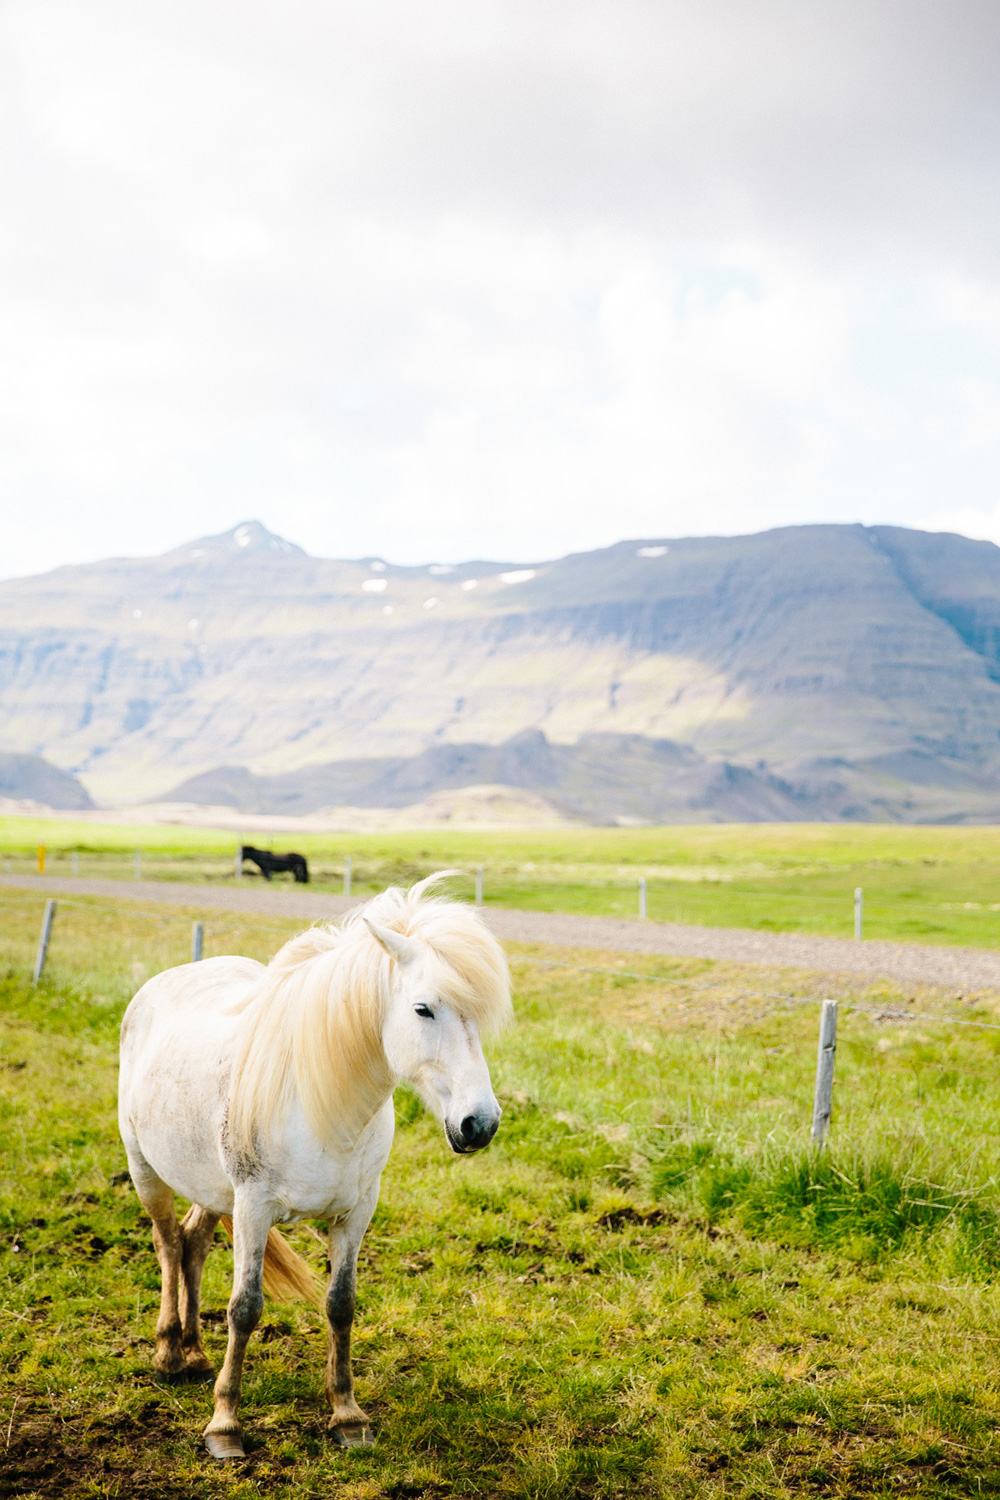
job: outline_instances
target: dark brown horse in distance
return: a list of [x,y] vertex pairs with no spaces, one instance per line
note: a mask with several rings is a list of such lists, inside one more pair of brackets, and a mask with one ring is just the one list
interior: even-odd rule
[[270,881],[273,873],[292,872],[297,883],[309,883],[309,874],[306,859],[300,854],[292,852],[281,855],[249,846],[241,846],[241,862],[251,861],[256,864],[266,880]]

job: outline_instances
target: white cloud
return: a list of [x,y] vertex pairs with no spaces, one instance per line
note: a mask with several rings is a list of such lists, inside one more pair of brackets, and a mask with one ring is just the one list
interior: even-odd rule
[[1000,545],[1000,501],[989,512],[966,506],[950,510],[943,509],[918,519],[918,529],[934,532],[950,532],[981,540],[988,540]]
[[109,552],[157,550],[254,515],[314,551],[420,561],[481,556],[527,561],[628,535],[744,529],[811,519],[917,521],[924,515],[991,515],[1000,462],[1000,99],[995,88],[1000,12],[977,0],[946,10],[930,0],[745,4],[731,0],[427,0],[352,0],[337,8],[296,0],[278,9],[211,0],[195,9],[121,0],[12,0],[0,15],[0,182],[7,232],[0,249],[0,491],[6,498],[0,571],[11,573]]

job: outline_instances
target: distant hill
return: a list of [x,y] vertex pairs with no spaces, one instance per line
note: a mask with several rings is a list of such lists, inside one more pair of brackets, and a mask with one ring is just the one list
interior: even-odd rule
[[43,757],[34,754],[0,753],[0,798],[32,801],[60,810],[86,810],[94,806],[84,786],[74,777],[48,763]]
[[402,806],[446,788],[497,782],[537,792],[572,816],[604,819],[867,818],[1000,820],[1000,549],[987,542],[887,527],[809,526],[733,538],[644,538],[553,561],[398,567],[383,559],[317,560],[253,522],[151,559],[117,559],[0,584],[0,747],[45,756],[107,805],[166,797],[289,813],[340,804]]
[[636,736],[584,735],[576,746],[551,745],[540,731],[527,731],[498,746],[467,744],[435,746],[413,757],[342,761],[270,777],[255,777],[244,768],[222,767],[186,781],[171,791],[168,801],[231,805],[247,812],[304,815],[333,806],[403,808],[439,792],[481,784],[504,785],[538,793],[567,816],[590,820],[687,821],[692,813],[727,820],[791,819],[803,816],[791,788],[753,770],[703,758],[686,747]]

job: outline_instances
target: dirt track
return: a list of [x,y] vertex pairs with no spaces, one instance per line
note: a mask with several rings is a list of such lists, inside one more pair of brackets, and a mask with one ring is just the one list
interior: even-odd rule
[[[955,991],[1000,990],[1000,951],[872,941],[860,943],[841,939],[510,910],[485,907],[484,918],[502,941],[558,945],[564,947],[704,958],[765,966],[855,975],[868,982],[883,979],[929,985]],[[177,905],[196,910],[224,909],[312,920],[337,918],[359,900],[294,888],[278,889],[257,883],[228,888],[145,881],[140,882],[47,877],[0,876],[0,887],[27,889],[40,893],[112,898],[137,902]]]

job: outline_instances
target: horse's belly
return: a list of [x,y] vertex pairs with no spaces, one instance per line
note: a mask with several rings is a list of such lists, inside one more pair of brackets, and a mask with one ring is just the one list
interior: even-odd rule
[[233,1187],[223,1163],[221,1151],[221,1110],[212,1108],[212,1101],[183,1089],[172,1092],[172,1097],[164,1097],[167,1091],[154,1088],[147,1093],[131,1114],[132,1133],[142,1155],[163,1182],[184,1198],[220,1213],[231,1212]]
[[161,1130],[147,1131],[138,1136],[142,1153],[159,1177],[179,1196],[219,1214],[232,1214],[234,1193],[233,1186],[220,1161],[207,1154],[195,1153],[186,1150],[179,1138]]

